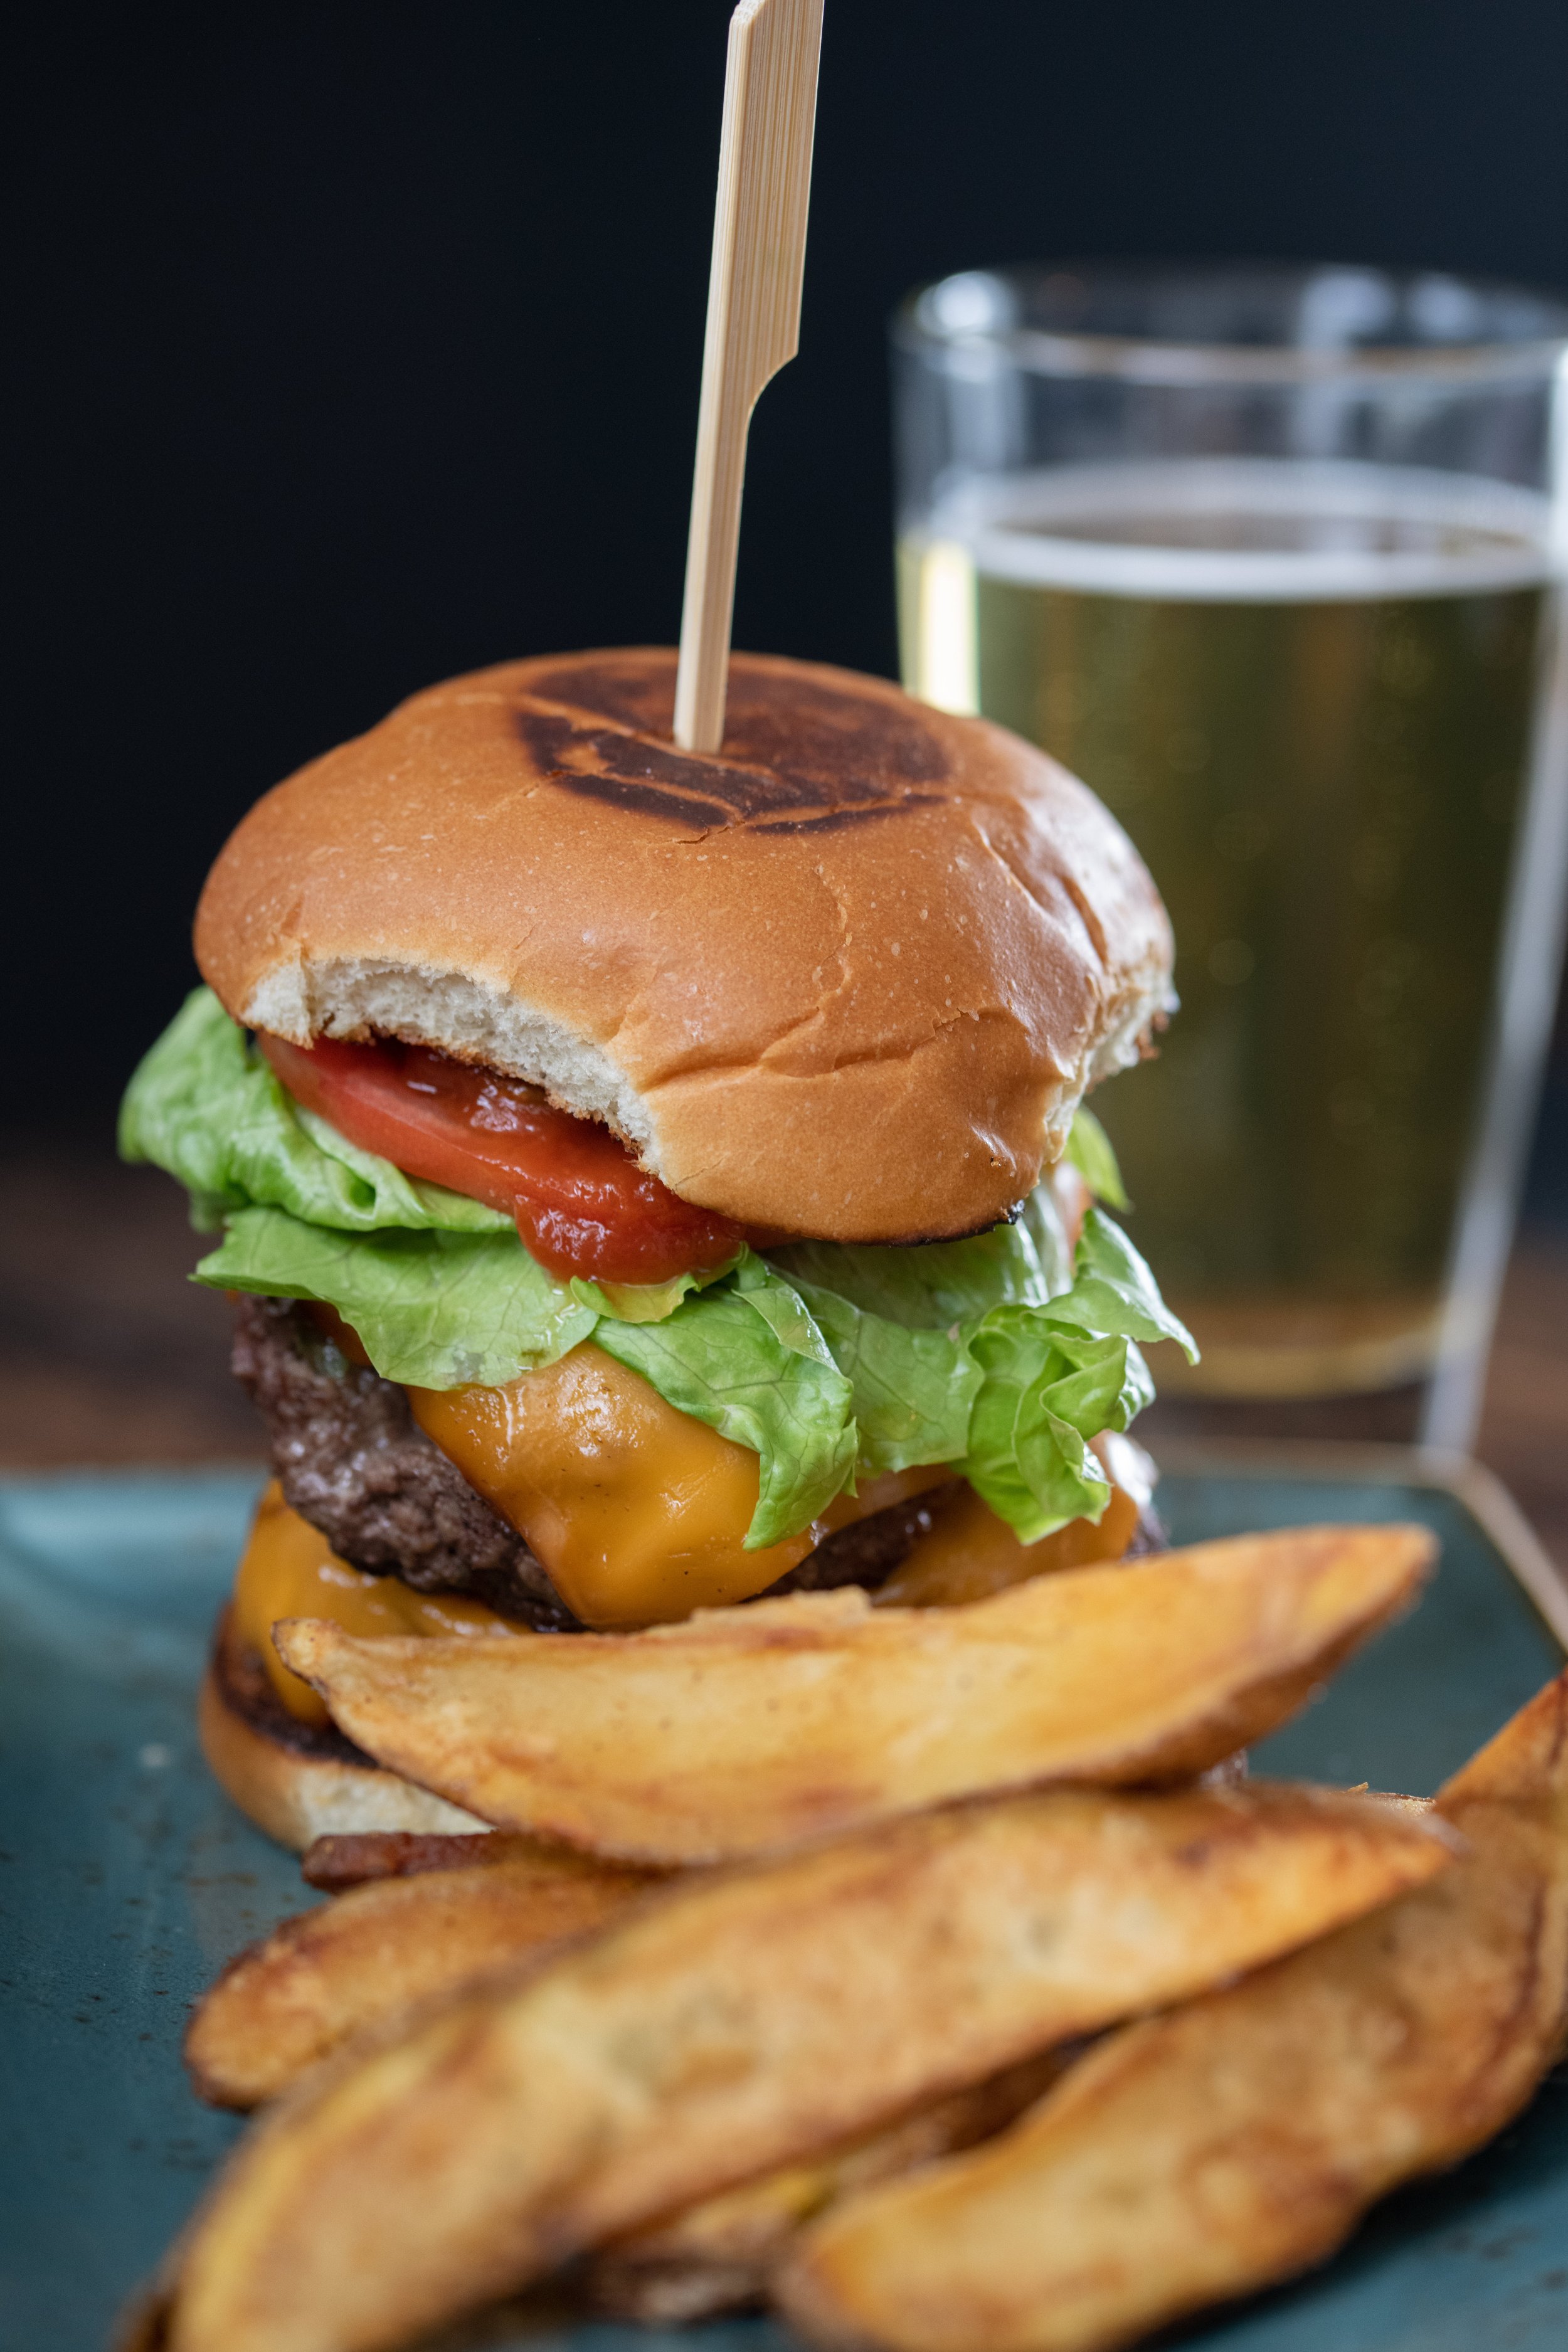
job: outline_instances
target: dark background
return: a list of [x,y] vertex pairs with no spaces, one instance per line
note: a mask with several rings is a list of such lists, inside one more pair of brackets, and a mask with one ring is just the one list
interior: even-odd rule
[[[3,900],[11,1120],[101,1122],[120,1080],[190,981],[186,927],[205,868],[234,818],[268,783],[434,677],[523,651],[675,635],[678,619],[723,62],[727,0],[527,0],[91,9],[56,3],[10,36],[5,163],[7,885]],[[802,356],[765,395],[752,435],[736,641],[892,670],[884,316],[910,284],[958,267],[1047,253],[1268,256],[1432,265],[1568,287],[1568,12],[1559,0],[1340,0],[1284,11],[1245,0],[1131,0],[1084,8],[1029,0],[828,0]],[[1534,1181],[1541,1204],[1568,1182],[1568,1075],[1561,1079]]]

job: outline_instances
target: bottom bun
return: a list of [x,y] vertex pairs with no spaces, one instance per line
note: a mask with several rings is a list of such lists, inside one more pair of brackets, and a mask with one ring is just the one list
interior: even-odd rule
[[[280,1704],[276,1710],[285,1722],[276,1728],[249,1703],[254,1680],[237,1659],[226,1612],[217,1629],[213,1656],[201,1685],[197,1714],[200,1741],[207,1764],[228,1796],[267,1835],[300,1853],[321,1835],[360,1832],[472,1832],[491,1825],[358,1755],[323,1752],[328,1741],[312,1739],[306,1726],[294,1730]],[[328,1734],[331,1746],[349,1749],[340,1735]]]

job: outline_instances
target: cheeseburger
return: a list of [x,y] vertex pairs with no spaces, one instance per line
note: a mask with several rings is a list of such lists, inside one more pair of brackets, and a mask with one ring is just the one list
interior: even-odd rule
[[1118,1557],[1152,1540],[1142,1459],[1122,1433],[1152,1392],[1138,1343],[1185,1335],[1107,1206],[1125,1206],[1085,1090],[1137,1058],[1173,1005],[1169,925],[1147,871],[1105,808],[1050,759],[994,725],[928,709],[881,680],[783,659],[733,656],[723,751],[698,757],[671,745],[675,655],[639,648],[518,661],[437,686],[273,790],[240,824],[214,866],[195,919],[200,988],[137,1070],[122,1110],[121,1150],[174,1172],[218,1242],[195,1276],[236,1300],[234,1366],[266,1423],[275,1472],[218,1632],[202,1702],[203,1743],[219,1780],[266,1830],[295,1845],[328,1830],[482,1827],[353,1748],[270,1642],[281,1617],[331,1617],[358,1632],[516,1638],[635,1630],[783,1592],[856,1582],[899,1606],[961,1602],[1053,1565]]

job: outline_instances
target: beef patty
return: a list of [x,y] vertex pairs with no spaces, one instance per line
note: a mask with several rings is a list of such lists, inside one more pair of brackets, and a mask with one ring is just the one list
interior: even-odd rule
[[246,1297],[239,1303],[231,1366],[268,1424],[273,1464],[289,1506],[320,1529],[340,1557],[371,1574],[395,1574],[417,1591],[464,1591],[506,1616],[543,1631],[577,1626],[524,1539],[484,1500],[415,1422],[404,1389],[349,1360],[302,1306],[291,1301]]
[[[415,1422],[404,1389],[349,1360],[302,1305],[287,1299],[240,1297],[232,1367],[260,1411],[269,1435],[273,1465],[289,1507],[319,1528],[341,1558],[373,1574],[395,1574],[416,1591],[466,1592],[508,1617],[541,1631],[582,1630],[522,1537],[493,1509]],[[854,1584],[875,1588],[900,1565],[952,1488],[944,1484],[832,1533],[769,1593]]]

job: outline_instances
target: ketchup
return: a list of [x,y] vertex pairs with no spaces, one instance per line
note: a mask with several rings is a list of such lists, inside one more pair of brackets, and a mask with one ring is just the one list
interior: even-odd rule
[[514,1216],[524,1245],[552,1275],[646,1285],[720,1270],[734,1257],[744,1237],[739,1223],[683,1202],[637,1163],[608,1129],[552,1108],[540,1090],[424,1047],[386,1041],[365,1045],[322,1039],[307,1050],[263,1034],[258,1043],[293,1098],[331,1123],[350,1142],[391,1160],[405,1173],[443,1186]]

